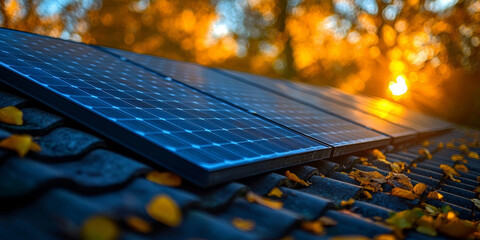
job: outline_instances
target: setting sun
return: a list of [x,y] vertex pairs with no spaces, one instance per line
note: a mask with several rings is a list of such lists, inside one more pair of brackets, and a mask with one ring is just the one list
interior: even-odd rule
[[405,77],[402,75],[397,76],[397,77],[395,81],[390,81],[389,86],[389,88],[391,92],[394,96],[400,96],[406,93],[408,89],[408,86],[407,86]]

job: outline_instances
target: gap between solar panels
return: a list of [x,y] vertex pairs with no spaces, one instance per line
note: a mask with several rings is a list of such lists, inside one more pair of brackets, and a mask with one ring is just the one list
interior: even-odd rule
[[331,147],[266,120],[256,115],[238,108],[151,72],[87,45],[12,30],[0,29],[0,71],[3,77],[1,81],[40,102],[81,123],[153,162],[169,169],[198,185],[208,186],[264,172],[326,158],[331,155]]

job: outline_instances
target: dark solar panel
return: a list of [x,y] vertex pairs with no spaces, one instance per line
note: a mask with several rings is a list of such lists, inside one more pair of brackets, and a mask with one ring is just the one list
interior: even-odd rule
[[291,98],[297,101],[328,112],[329,113],[372,129],[393,137],[393,143],[398,143],[413,139],[418,136],[418,132],[414,130],[394,124],[390,122],[369,114],[336,103],[332,101],[309,94],[294,87],[290,82],[273,79],[256,75],[250,74],[227,70],[217,70],[217,71],[253,85],[258,85],[258,86]]
[[164,75],[194,87],[214,96],[220,98],[296,131],[326,143],[334,147],[334,155],[338,155],[380,146],[388,144],[391,139],[387,136],[342,119],[279,95],[226,76],[215,71],[198,65],[180,62],[113,49],[105,49]]
[[1,81],[45,103],[127,147],[201,185],[209,185],[299,163],[326,158],[330,152],[329,147],[309,138],[262,119],[252,114],[181,85],[176,82],[166,79],[97,49],[86,45],[4,29],[0,29],[0,61],[2,76]]

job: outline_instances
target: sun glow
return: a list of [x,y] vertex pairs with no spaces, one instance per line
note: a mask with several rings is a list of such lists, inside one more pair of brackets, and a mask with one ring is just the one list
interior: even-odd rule
[[408,88],[405,77],[404,75],[401,75],[397,76],[395,81],[390,81],[389,84],[389,88],[391,92],[394,96],[399,96],[403,95],[407,92]]

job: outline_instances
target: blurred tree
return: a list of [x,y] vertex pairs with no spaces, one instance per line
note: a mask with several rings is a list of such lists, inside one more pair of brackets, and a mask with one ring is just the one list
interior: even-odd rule
[[[213,66],[229,68],[310,83],[333,85],[353,94],[359,92],[394,99],[412,107],[426,110],[454,121],[480,126],[480,58],[480,0],[335,0],[327,1],[305,0],[152,0],[85,1],[66,0],[8,0],[0,2],[2,26],[118,48]],[[392,95],[388,88],[399,84],[398,79],[404,79],[409,91],[400,97]]]

